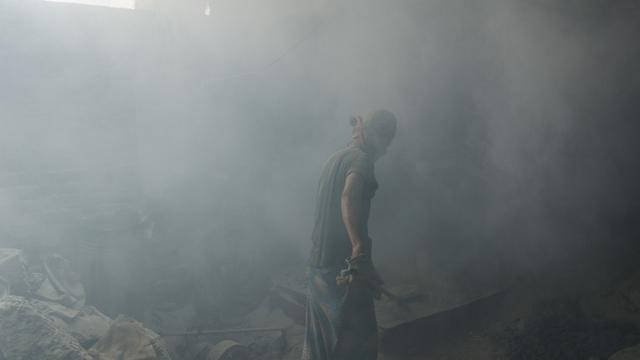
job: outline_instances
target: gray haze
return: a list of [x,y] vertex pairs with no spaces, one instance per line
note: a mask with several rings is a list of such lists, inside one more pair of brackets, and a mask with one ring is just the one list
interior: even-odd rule
[[[349,115],[380,108],[391,109],[399,118],[399,133],[387,156],[376,165],[380,189],[373,204],[371,227],[376,262],[390,282],[417,282],[433,289],[448,287],[472,294],[506,285],[523,276],[582,274],[586,279],[637,257],[639,172],[637,160],[640,10],[635,1],[489,1],[437,0],[430,1],[212,0],[210,16],[204,16],[205,1],[152,1],[152,8],[132,11],[25,0],[3,0],[0,7],[0,245],[61,252],[74,260],[87,282],[100,281],[100,285],[88,286],[90,299],[114,313],[131,304],[127,297],[165,268],[183,263],[197,274],[223,263],[221,269],[251,267],[266,277],[287,268],[303,272],[312,224],[316,182],[325,159],[350,141]],[[235,272],[206,281],[211,286],[222,286]]]

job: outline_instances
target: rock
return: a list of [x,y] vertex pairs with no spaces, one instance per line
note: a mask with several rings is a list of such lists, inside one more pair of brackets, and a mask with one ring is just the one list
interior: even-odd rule
[[156,353],[156,360],[171,360],[170,352],[167,347],[166,343],[162,337],[158,334],[151,330],[145,327],[145,332],[150,341],[153,348]]
[[[170,356],[162,337],[135,321],[119,318],[113,321],[94,307],[84,306],[85,298],[84,288],[77,275],[73,270],[69,261],[58,255],[51,255],[31,261],[19,249],[0,249],[0,360],[26,359],[69,360],[109,359],[170,360]],[[15,296],[16,285],[20,286],[27,297]],[[92,346],[91,353],[84,350]]]
[[638,344],[638,345],[624,349],[614,354],[610,357],[609,356],[609,360],[636,360],[640,359],[640,344]]
[[144,328],[139,322],[121,316],[114,320],[106,334],[89,350],[89,353],[97,359],[102,360],[170,360],[170,357],[160,337],[150,330]]
[[85,291],[78,275],[72,269],[71,263],[66,259],[56,254],[53,254],[46,257],[43,262],[44,267],[46,274],[46,279],[35,293],[39,297],[51,301],[57,302],[71,308],[82,308],[85,303]]
[[108,332],[111,324],[111,319],[93,307],[89,306],[86,306],[77,313],[78,314],[67,322],[71,333],[80,343],[85,348],[89,348],[93,345]]
[[85,290],[77,275],[72,269],[71,263],[60,255],[52,254],[44,257],[38,256],[28,256],[23,250],[10,248],[0,248],[0,276],[3,280],[1,286],[0,293],[32,297],[44,300],[57,302],[67,307],[79,309],[85,305]]
[[53,311],[45,304],[37,300],[14,296],[6,296],[0,300],[0,351],[6,359],[86,360],[92,359],[76,339],[71,335],[65,323],[54,315]]

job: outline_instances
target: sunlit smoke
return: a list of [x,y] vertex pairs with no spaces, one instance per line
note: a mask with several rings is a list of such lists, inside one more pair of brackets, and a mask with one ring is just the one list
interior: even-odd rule
[[136,9],[136,0],[44,0],[44,1],[65,3],[85,5],[117,8],[128,9]]

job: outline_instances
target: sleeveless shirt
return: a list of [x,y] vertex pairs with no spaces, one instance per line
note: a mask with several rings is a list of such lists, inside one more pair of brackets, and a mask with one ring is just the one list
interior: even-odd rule
[[369,154],[354,145],[332,155],[324,166],[319,181],[316,198],[315,222],[312,235],[312,245],[309,263],[310,267],[321,268],[339,269],[345,267],[345,259],[351,255],[351,242],[347,233],[346,227],[342,219],[341,198],[347,176],[352,173],[358,173],[364,177],[364,186],[362,194],[360,208],[362,212],[359,225],[363,239],[363,249],[366,254],[371,255],[371,240],[368,235],[368,220],[370,212],[370,204],[378,186],[374,173],[374,163]]

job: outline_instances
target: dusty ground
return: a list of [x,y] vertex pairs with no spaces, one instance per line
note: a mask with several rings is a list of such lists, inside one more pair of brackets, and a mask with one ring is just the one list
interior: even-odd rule
[[[640,271],[627,275],[602,287],[584,292],[565,289],[561,291],[548,285],[525,284],[511,291],[502,305],[502,310],[491,325],[479,331],[452,338],[450,342],[439,344],[439,348],[427,349],[418,354],[404,354],[400,355],[380,354],[379,360],[540,360],[630,359],[629,354],[639,352],[631,347],[640,343]],[[295,326],[287,333],[288,345],[284,360],[299,359],[303,332],[302,326]]]

